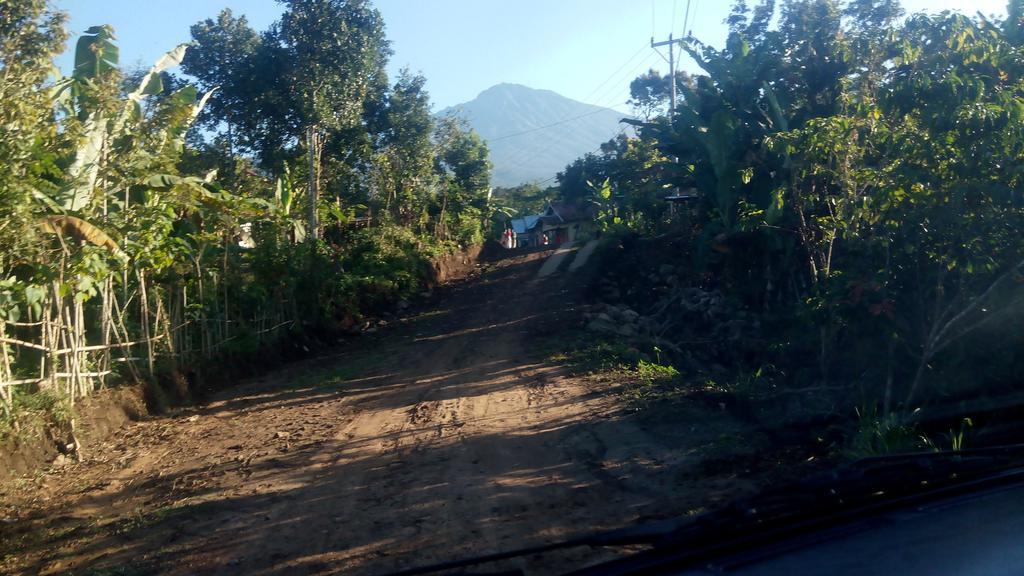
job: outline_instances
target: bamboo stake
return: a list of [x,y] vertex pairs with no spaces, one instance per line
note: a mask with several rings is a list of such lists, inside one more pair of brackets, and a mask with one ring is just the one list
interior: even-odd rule
[[43,380],[36,378],[29,378],[27,379],[23,379],[11,380],[4,382],[0,383],[0,387],[12,387],[17,385],[30,384],[40,384]]
[[198,291],[200,316],[199,320],[200,324],[200,343],[201,355],[205,358],[209,357],[208,351],[209,341],[206,312],[204,284],[202,274],[202,270],[197,259],[195,263],[196,267],[197,285]]
[[[48,332],[50,330],[50,326],[45,317],[43,317],[44,312],[42,311],[46,310],[46,316],[48,316],[48,302],[44,301],[44,305],[40,309],[40,317],[44,320],[41,322],[40,339],[42,343],[40,347],[44,352],[48,352],[47,344]],[[39,377],[40,381],[44,380],[46,367],[47,354],[40,354],[40,365],[39,369],[40,375]]]
[[[102,351],[100,365],[100,372],[109,370],[111,363],[110,343],[111,343],[111,308],[110,296],[112,293],[112,285],[113,281],[112,277],[107,277],[104,282],[101,294],[101,330],[102,344],[105,348]],[[100,376],[100,387],[103,388],[106,384],[105,376]]]
[[174,305],[171,311],[171,321],[173,324],[174,349],[178,351],[183,363],[188,363],[188,359],[184,354],[188,347],[186,341],[188,333],[187,326],[183,325],[184,316],[187,304],[187,285],[183,282],[180,287],[180,291],[176,291],[175,296]]
[[30,322],[19,322],[7,320],[5,322],[7,325],[19,327],[29,327],[42,326],[46,323],[44,321]]
[[83,370],[83,365],[81,354],[78,349],[80,344],[81,336],[80,330],[81,326],[79,315],[81,303],[77,298],[72,298],[72,303],[69,309],[66,307],[69,328],[68,337],[73,350],[71,354],[72,364],[72,369],[75,375],[73,381],[75,397],[84,397],[87,393],[87,385],[80,375]]
[[[5,343],[0,343],[0,350],[3,362],[0,366],[3,370],[0,374],[0,380],[7,382],[13,380],[13,375],[8,350],[8,345]],[[3,408],[4,414],[10,416],[13,412],[13,392],[10,386],[4,385],[0,387],[0,408]],[[0,320],[0,338],[6,337],[6,323]]]
[[46,338],[43,344],[47,349],[46,359],[43,365],[43,371],[41,378],[46,379],[48,383],[46,388],[57,389],[57,381],[48,375],[57,372],[57,355],[53,352],[57,349],[58,341],[58,334],[63,333],[63,321],[58,313],[56,317],[60,322],[58,323],[53,322],[54,314],[55,310],[59,311],[59,304],[55,301],[59,294],[59,284],[55,280],[53,292],[47,292],[45,308],[48,320],[46,333]]
[[[136,343],[130,342],[129,334],[124,321],[124,310],[118,304],[116,296],[113,292],[111,298],[112,309],[117,312],[117,323],[113,324],[115,337],[119,339],[122,347],[129,348]],[[124,358],[129,368],[132,378],[137,381],[141,379],[132,359],[129,355]],[[121,333],[116,329],[121,327]],[[131,354],[129,349],[128,354]]]
[[228,292],[229,288],[228,275],[228,267],[229,237],[226,233],[224,238],[223,263],[223,269],[221,281],[223,289],[224,307],[222,318],[224,322],[224,332],[223,337],[230,337],[230,327],[228,323],[229,313],[229,307]]
[[171,321],[168,315],[166,307],[163,304],[163,298],[158,291],[157,296],[156,325],[163,330],[158,329],[155,331],[163,333],[157,335],[156,339],[161,339],[165,341],[169,352],[174,353],[174,342],[171,333]]
[[141,324],[142,325],[143,335],[146,342],[147,356],[147,363],[149,376],[153,378],[155,371],[155,365],[153,347],[151,339],[149,320],[149,307],[148,296],[146,288],[145,275],[144,271],[137,271],[137,275],[139,284]]
[[[51,350],[45,345],[37,344],[30,342],[7,337],[4,335],[0,335],[0,343],[13,345],[38,350],[45,352],[49,352]],[[46,341],[45,334],[45,330],[41,337],[44,342]]]
[[[78,368],[80,371],[89,367],[89,361],[88,352],[82,351],[86,344],[87,332],[84,309],[84,302],[75,300],[76,316],[76,329],[78,336],[78,340],[76,347],[81,355]],[[86,375],[83,384],[86,387],[83,395],[91,394],[95,387],[92,377]]]
[[[61,356],[69,354],[76,350],[79,352],[94,352],[112,349],[123,348],[138,345],[145,344],[146,340],[136,340],[123,342],[113,343],[106,345],[100,344],[96,345],[80,346],[76,348],[62,348],[52,351],[56,355]],[[51,351],[51,349],[41,345],[17,339],[5,337],[0,337],[0,343],[4,343],[20,347],[24,347],[47,352]],[[153,342],[162,340],[166,337],[163,333],[152,338]],[[120,336],[115,329],[114,336]]]
[[[63,347],[72,349],[72,356],[74,356],[74,349],[70,337],[70,333],[71,329],[70,324],[71,317],[61,298],[57,313],[63,320],[69,324],[60,331],[59,337]],[[65,359],[63,363],[65,370],[69,370],[71,374],[66,385],[65,391],[73,406],[76,395],[75,358],[69,360]],[[60,368],[54,368],[54,380],[57,381],[56,372]],[[54,350],[50,353],[56,358],[60,357]]]

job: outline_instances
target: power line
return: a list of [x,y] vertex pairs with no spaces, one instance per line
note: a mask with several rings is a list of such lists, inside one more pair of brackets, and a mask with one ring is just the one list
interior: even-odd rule
[[[605,144],[603,143],[594,149],[585,153],[577,158],[583,158],[591,154],[596,154],[602,152],[602,148]],[[556,179],[557,177],[557,172],[555,175],[535,183],[535,185],[539,186],[546,183]],[[626,131],[622,128],[612,139],[616,138],[621,135]]]
[[[506,134],[492,138],[487,138],[487,142],[493,142],[544,130],[548,128],[590,116],[605,111],[601,109],[568,118],[540,126]],[[642,46],[619,67],[607,77],[584,97],[584,101],[588,100],[592,96],[620,72],[632,63],[648,46]]]
[[[606,106],[605,99],[618,89],[616,83],[608,84],[611,80],[623,77],[620,73],[642,53],[648,48],[646,43],[624,63],[595,88],[585,99],[588,99],[605,87],[604,91],[599,94],[598,100],[600,108],[583,114],[545,125],[493,138],[488,138],[486,142],[491,143],[527,134],[533,133],[573,121],[608,110],[616,111]],[[527,164],[548,151],[554,143],[550,140],[545,147],[536,152],[531,153],[525,149],[508,161],[509,165],[520,165]],[[626,73],[626,77],[633,75],[639,68],[648,64],[654,55],[648,52],[648,57],[643,59]],[[653,27],[654,4],[652,0],[652,25]],[[555,178],[552,177],[540,182],[542,184]],[[619,134],[623,133],[625,129],[620,129]],[[601,151],[599,147],[592,152]]]
[[494,142],[532,133],[563,124],[585,117],[610,110],[611,109],[602,107],[589,112],[541,126],[493,138],[489,138],[487,142]]
[[[648,53],[647,58],[641,60],[638,64],[628,71],[624,78],[628,79],[636,74],[637,70],[648,65],[657,54]],[[597,105],[602,105],[606,106],[609,104],[604,100],[615,92],[608,91],[617,87],[613,84],[601,94],[596,101]]]
[[624,68],[630,64],[633,60],[647,49],[646,43],[644,44],[622,65],[617,69],[583,99],[584,103],[585,102],[603,87]]
[[[551,140],[542,148],[536,151],[532,152],[528,150],[522,150],[509,160],[509,164],[523,165],[528,164],[536,158],[544,155],[553,145],[555,141]],[[654,58],[654,53],[648,53],[648,57],[642,60],[627,73],[627,77],[634,74],[640,67],[645,66]],[[602,103],[609,93],[606,89],[606,94],[601,97]]]
[[682,31],[684,36],[689,36],[689,26],[691,5],[691,1],[687,0],[687,3],[685,13],[683,29]]
[[[572,121],[608,110],[605,106],[595,110],[576,116],[557,121],[552,123],[488,139],[488,142],[494,142],[540,131]],[[647,45],[643,45],[628,59],[584,98],[584,101],[588,100],[595,94],[604,87],[634,60],[647,49]]]
[[[543,148],[533,151],[522,149],[507,161],[511,165],[521,165],[528,164],[536,158],[544,155],[553,146],[554,141],[550,140]],[[642,60],[627,73],[627,77],[634,74],[640,67],[645,66],[654,58],[654,53],[648,53],[648,57]],[[600,101],[605,105],[605,98],[612,94],[606,90],[605,94],[601,95]],[[610,108],[602,108],[602,110],[607,110]]]

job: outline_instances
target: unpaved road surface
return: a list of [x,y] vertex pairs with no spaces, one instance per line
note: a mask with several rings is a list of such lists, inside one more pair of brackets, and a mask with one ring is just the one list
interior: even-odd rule
[[[744,431],[721,416],[700,414],[669,425],[652,424],[623,411],[620,397],[594,378],[572,375],[536,347],[537,340],[578,328],[577,304],[585,269],[570,272],[571,257],[552,275],[536,280],[542,254],[490,263],[481,275],[437,291],[430,306],[381,331],[340,347],[336,355],[298,363],[220,393],[205,405],[133,423],[101,445],[88,447],[85,460],[13,484],[1,496],[14,517],[0,527],[0,572],[58,574],[380,574],[423,564],[545,543],[649,519],[694,511],[753,489],[728,470],[714,476],[700,472],[701,457],[724,436],[741,439]],[[582,549],[506,561],[485,569],[523,570],[529,574],[555,574],[616,555],[615,551]]]

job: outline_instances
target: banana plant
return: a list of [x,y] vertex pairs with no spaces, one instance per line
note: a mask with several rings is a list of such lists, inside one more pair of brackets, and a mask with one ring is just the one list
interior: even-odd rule
[[[91,87],[104,76],[117,68],[119,55],[112,28],[108,26],[97,26],[89,29],[76,45],[75,72],[61,83],[56,95],[58,103],[70,114],[76,115],[83,123],[81,140],[67,174],[66,185],[60,190],[56,203],[64,210],[73,212],[84,210],[93,200],[98,179],[111,143],[120,138],[131,135],[136,124],[143,118],[145,99],[164,92],[162,75],[165,71],[180,64],[188,48],[188,44],[180,44],[159,58],[144,76],[136,88],[126,95],[115,114],[105,113],[90,100]],[[168,100],[170,105],[187,111],[182,121],[162,127],[158,140],[165,144],[180,146],[188,128],[196,119],[215,89],[208,92],[200,97],[194,87],[187,86],[172,94]]]
[[[112,149],[113,143],[133,135],[145,116],[144,104],[147,98],[164,92],[163,72],[181,63],[188,47],[187,43],[179,45],[159,58],[137,85],[112,111],[103,109],[93,97],[99,81],[117,70],[120,55],[111,26],[93,26],[76,43],[75,67],[73,74],[59,82],[54,92],[55,101],[66,114],[82,121],[81,135],[63,182],[52,196],[36,190],[35,197],[46,215],[39,219],[38,227],[45,232],[58,234],[105,247],[121,260],[128,258],[122,248],[85,213],[95,198],[101,173],[110,162],[123,160]],[[152,143],[158,149],[168,146],[179,149],[184,143],[185,134],[208,100],[213,89],[200,97],[194,87],[187,86],[169,95],[165,104],[177,112],[167,115],[171,120],[157,127]],[[200,197],[208,198],[221,192],[209,189],[210,175],[205,179],[156,174],[141,181],[104,183],[107,189],[98,192],[112,196],[121,191],[141,186],[151,190],[167,189],[174,186],[185,186],[197,192]],[[126,191],[121,209],[127,209],[128,196]]]
[[306,236],[306,228],[305,221],[301,218],[297,218],[292,215],[292,207],[296,194],[291,178],[289,167],[286,163],[282,174],[276,179],[275,184],[274,201],[268,204],[271,215],[285,220],[291,225],[293,240],[297,243],[305,242]]
[[126,255],[117,243],[105,232],[96,226],[80,218],[68,215],[50,215],[39,219],[39,228],[44,232],[70,237],[98,246],[105,248],[118,257],[124,259]]

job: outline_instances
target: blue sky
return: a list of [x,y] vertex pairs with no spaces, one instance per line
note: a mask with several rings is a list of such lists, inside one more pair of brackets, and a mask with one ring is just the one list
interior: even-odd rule
[[[377,0],[395,53],[390,64],[392,76],[403,66],[424,73],[436,110],[466,101],[496,83],[509,82],[552,90],[576,100],[626,110],[629,80],[651,66],[667,72],[667,64],[648,46],[652,35],[662,40],[671,32],[682,34],[688,0]],[[215,16],[222,7],[229,7],[237,14],[245,14],[254,28],[262,31],[280,15],[281,5],[272,0],[54,0],[55,6],[69,13],[73,36],[92,25],[110,23],[116,28],[124,64],[149,65],[166,50],[189,39],[189,25]],[[720,46],[725,36],[724,20],[731,2],[723,0],[690,0],[690,28],[697,39]],[[1006,0],[903,0],[908,12],[923,10],[932,12],[950,9],[1004,16]],[[57,62],[66,73],[71,65],[71,40],[68,52]],[[695,71],[693,63],[684,59],[680,67]]]

